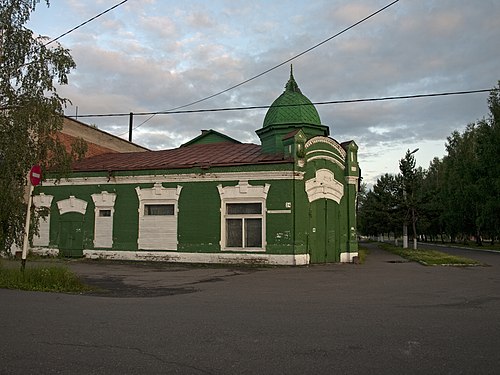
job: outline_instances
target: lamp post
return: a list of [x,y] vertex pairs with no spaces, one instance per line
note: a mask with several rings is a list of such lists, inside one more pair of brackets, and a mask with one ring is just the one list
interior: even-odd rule
[[[407,203],[406,178],[404,171],[408,172],[409,169],[403,170],[403,160],[413,165],[409,165],[412,172],[414,168],[414,159],[410,160],[411,155],[415,154],[420,149],[417,148],[410,152],[407,152],[404,159],[400,161],[400,169],[403,174],[403,196],[405,204]],[[411,212],[413,232],[413,249],[417,249],[416,227],[416,223],[415,208],[412,201],[411,208]],[[403,226],[403,248],[408,248],[407,220],[405,215]],[[411,193],[413,199],[413,185]]]

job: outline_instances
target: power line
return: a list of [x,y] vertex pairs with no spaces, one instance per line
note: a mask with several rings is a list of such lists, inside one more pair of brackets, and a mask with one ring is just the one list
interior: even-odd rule
[[127,2],[129,0],[124,0],[119,3],[118,3],[102,12],[73,28],[53,39],[44,44],[44,46],[46,46],[58,40],[76,30],[96,19],[116,8]]
[[[413,99],[432,97],[437,97],[457,95],[463,95],[497,91],[498,89],[494,88],[492,89],[485,89],[461,91],[409,95],[354,99],[327,101],[316,102],[309,104],[295,104],[279,105],[274,107],[291,107],[309,105],[323,105],[342,104],[355,103],[372,102],[396,100]],[[135,116],[168,115],[177,114],[207,113],[208,112],[222,112],[248,110],[263,109],[267,109],[271,107],[271,105],[265,105],[261,106],[232,107],[220,108],[205,109],[191,110],[173,110],[150,112],[142,112],[134,113]],[[111,113],[107,114],[92,114],[78,115],[78,118],[103,117],[119,117],[130,116],[130,113]],[[77,117],[75,116],[66,116],[69,117]]]
[[[175,111],[184,108],[197,104],[215,97],[241,86],[266,74],[286,64],[311,51],[348,31],[378,14],[400,1],[401,0],[396,0],[374,12],[348,27],[296,55],[252,77],[230,87],[216,93],[190,103],[169,109],[164,111],[165,112]],[[151,116],[132,129],[134,130],[145,124],[157,114],[153,113]],[[123,133],[123,135],[128,133]]]

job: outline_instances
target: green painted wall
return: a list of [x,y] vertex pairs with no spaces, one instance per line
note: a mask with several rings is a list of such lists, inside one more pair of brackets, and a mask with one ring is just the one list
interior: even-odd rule
[[[357,252],[357,242],[355,228],[355,210],[356,186],[346,182],[347,175],[356,176],[358,171],[351,171],[351,167],[357,167],[357,159],[348,161],[338,157],[347,166],[343,170],[338,164],[326,159],[306,160],[296,157],[296,162],[267,165],[252,165],[233,167],[218,167],[207,170],[196,168],[179,170],[115,172],[109,176],[106,172],[74,174],[75,177],[109,177],[109,183],[97,185],[67,186],[68,185],[36,187],[35,194],[43,192],[54,196],[51,208],[50,247],[68,246],[69,232],[75,231],[75,226],[81,226],[81,241],[83,249],[93,249],[94,223],[94,205],[90,195],[104,191],[116,194],[113,223],[113,248],[107,250],[137,251],[139,217],[138,210],[139,203],[135,188],[151,188],[154,184],[116,184],[114,176],[168,176],[174,174],[200,174],[200,181],[176,183],[162,183],[165,188],[174,188],[181,184],[182,189],[178,203],[178,252],[221,252],[221,204],[217,185],[235,186],[239,181],[205,181],[201,178],[207,173],[270,171],[293,171],[305,173],[303,179],[249,181],[251,185],[271,184],[267,197],[266,234],[266,254],[310,254],[312,262],[338,262],[342,252]],[[305,182],[315,177],[316,171],[323,168],[333,171],[336,179],[344,185],[344,193],[340,203],[325,199],[309,202],[305,189]],[[71,214],[59,215],[56,202],[66,199],[71,195],[88,203],[85,215]],[[325,155],[330,157],[338,151],[323,144],[313,144],[306,151],[317,151],[314,155]],[[293,156],[298,149],[295,141],[290,143]],[[357,148],[353,142],[352,151],[356,154]],[[68,222],[79,222],[79,224],[64,224]],[[280,213],[268,213],[278,209]]]

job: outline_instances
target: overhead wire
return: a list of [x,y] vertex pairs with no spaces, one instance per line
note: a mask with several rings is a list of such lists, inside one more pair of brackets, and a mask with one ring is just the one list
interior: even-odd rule
[[[120,2],[109,8],[94,16],[78,25],[67,31],[55,38],[54,38],[43,44],[43,47],[46,47],[52,43],[71,33],[76,30],[96,19],[116,8],[127,2],[129,0],[124,0]],[[35,62],[34,61],[30,61],[25,63],[18,67],[18,69],[22,68],[31,64]]]
[[[335,38],[341,35],[385,10],[401,0],[395,0],[390,3],[351,25],[322,41],[303,51],[280,63],[262,72],[228,88],[198,100],[163,111],[166,112],[174,111],[200,103],[213,98],[241,86],[258,78],[280,67],[317,48]],[[155,113],[138,125],[132,128],[132,131],[140,127],[152,119],[157,114]],[[126,134],[129,132],[127,132],[118,135],[121,136]]]
[[[355,103],[372,102],[396,100],[412,99],[458,95],[463,95],[490,92],[499,90],[495,88],[485,89],[445,92],[437,93],[407,95],[380,97],[339,100],[312,102],[309,104],[290,104],[276,105],[273,107],[290,107],[316,105],[325,105],[340,104]],[[189,114],[213,112],[239,111],[246,110],[267,109],[271,107],[271,105],[263,105],[261,106],[229,107],[223,108],[215,108],[191,110],[173,110],[150,112],[139,112],[133,114],[136,116],[164,115],[181,114]],[[107,114],[86,114],[77,116],[79,118],[104,117],[119,117],[130,116],[130,113],[111,113]],[[66,116],[71,118],[76,116]]]
[[128,1],[129,0],[124,0],[120,2],[109,8],[94,16],[80,24],[67,31],[55,38],[51,40],[44,44],[44,46],[46,46],[58,40],[67,35],[80,28],[94,20],[98,18],[116,8],[122,5]]

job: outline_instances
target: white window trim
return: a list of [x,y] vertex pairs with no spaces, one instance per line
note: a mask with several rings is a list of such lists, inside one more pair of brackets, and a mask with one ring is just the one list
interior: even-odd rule
[[[99,194],[92,194],[91,196],[95,206],[94,235],[94,247],[103,248],[112,248],[113,242],[112,234],[113,232],[114,206],[116,198],[116,194],[104,191]],[[110,221],[108,233],[105,238],[104,236],[96,237],[97,233],[101,231],[98,228],[102,230],[103,225]],[[102,216],[99,215],[100,210],[110,210],[112,214],[108,217]]]
[[85,215],[87,206],[87,202],[81,199],[79,199],[74,196],[70,196],[68,199],[62,200],[57,202],[58,210],[59,208],[60,215],[71,212],[76,212]]
[[[222,251],[257,252],[264,252],[267,246],[266,237],[266,216],[267,210],[266,203],[267,195],[271,184],[266,184],[263,186],[255,186],[249,185],[247,180],[239,181],[238,185],[222,187],[222,185],[217,185],[221,201],[221,236],[220,245]],[[253,247],[230,247],[226,246],[226,218],[260,218],[262,221],[262,247],[257,248]],[[233,204],[236,203],[260,203],[262,207],[262,214],[227,214],[227,204]]]
[[33,196],[33,204],[37,210],[44,208],[48,208],[49,210],[47,216],[43,218],[40,218],[39,225],[39,234],[33,237],[33,246],[38,247],[45,247],[49,246],[50,238],[50,209],[53,198],[53,195],[45,195],[43,192],[38,195]]
[[[182,188],[179,184],[176,188],[164,188],[161,183],[155,183],[152,188],[144,188],[136,187],[136,191],[139,201],[138,213],[139,217],[138,240],[138,248],[146,250],[177,250],[178,240],[178,202]],[[165,241],[166,246],[155,245],[155,241],[151,241],[146,231],[148,226],[161,221],[169,221],[171,220],[175,222],[175,228],[170,228],[175,236],[175,240]],[[157,204],[170,204],[174,205],[174,215],[149,215],[145,215],[145,205],[155,205]],[[166,231],[159,234],[166,235]]]

